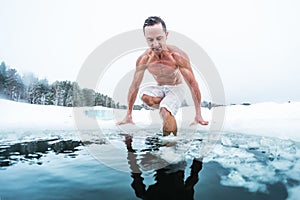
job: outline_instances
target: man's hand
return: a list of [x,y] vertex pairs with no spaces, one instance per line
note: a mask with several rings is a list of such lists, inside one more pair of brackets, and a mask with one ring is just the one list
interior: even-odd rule
[[191,123],[190,126],[192,126],[198,124],[204,125],[208,125],[210,123],[207,121],[203,120],[202,116],[196,116],[194,120],[195,121]]
[[132,119],[132,116],[130,115],[126,115],[126,116],[123,120],[116,123],[116,125],[131,124],[135,124]]

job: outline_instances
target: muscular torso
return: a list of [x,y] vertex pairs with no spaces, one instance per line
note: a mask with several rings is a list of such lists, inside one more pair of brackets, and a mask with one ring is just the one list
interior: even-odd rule
[[181,74],[179,68],[178,62],[174,56],[174,52],[173,50],[169,48],[168,50],[163,50],[160,56],[156,55],[153,51],[150,50],[146,52],[145,56],[147,56],[146,63],[146,67],[151,74],[152,74],[158,85],[174,85],[181,84],[182,82]]

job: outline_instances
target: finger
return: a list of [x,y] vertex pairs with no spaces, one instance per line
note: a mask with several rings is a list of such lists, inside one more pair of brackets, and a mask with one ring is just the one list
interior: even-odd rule
[[207,121],[201,121],[200,124],[204,125],[208,125],[210,123]]
[[122,120],[121,122],[117,122],[116,125],[123,125],[124,123]]

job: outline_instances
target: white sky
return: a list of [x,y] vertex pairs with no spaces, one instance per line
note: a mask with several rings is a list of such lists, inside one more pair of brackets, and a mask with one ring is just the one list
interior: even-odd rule
[[[257,102],[268,101],[285,102],[289,100],[294,101],[300,101],[299,83],[300,65],[300,27],[300,4],[298,0],[227,0],[195,1],[191,2],[177,1],[137,1],[118,1],[114,0],[106,1],[46,0],[42,1],[34,0],[0,0],[0,62],[3,61],[12,68],[16,69],[20,72],[34,72],[39,78],[46,78],[51,82],[58,80],[76,80],[77,75],[84,61],[92,51],[108,39],[121,33],[142,27],[144,20],[149,16],[156,15],[160,16],[165,20],[168,29],[181,33],[195,41],[204,49],[215,64],[223,81],[227,103],[239,103],[244,101]],[[134,67],[135,59],[126,66],[121,66],[130,68]]]

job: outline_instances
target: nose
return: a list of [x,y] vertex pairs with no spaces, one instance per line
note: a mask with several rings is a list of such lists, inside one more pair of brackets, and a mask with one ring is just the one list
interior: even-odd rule
[[160,45],[159,44],[157,40],[154,40],[152,44],[152,47],[156,47]]

